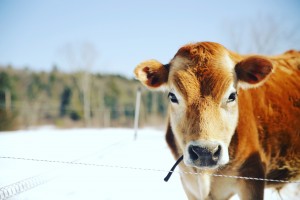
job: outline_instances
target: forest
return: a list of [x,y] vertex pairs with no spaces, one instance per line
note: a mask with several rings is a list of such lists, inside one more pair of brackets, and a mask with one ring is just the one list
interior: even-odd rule
[[11,130],[46,125],[54,125],[61,128],[84,127],[133,127],[136,98],[137,91],[140,86],[142,90],[139,123],[140,126],[159,126],[163,125],[166,119],[167,107],[167,97],[165,93],[159,92],[154,93],[146,90],[139,82],[133,79],[129,79],[120,75],[96,74],[80,71],[69,73],[61,72],[54,66],[50,72],[39,72],[30,70],[27,68],[21,69],[17,69],[11,66],[0,66],[0,131],[5,130]]

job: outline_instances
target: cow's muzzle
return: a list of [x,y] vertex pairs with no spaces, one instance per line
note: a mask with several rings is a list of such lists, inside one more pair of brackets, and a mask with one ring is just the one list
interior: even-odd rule
[[185,158],[185,162],[187,165],[196,167],[201,168],[214,168],[218,167],[222,154],[222,146],[220,143],[213,141],[202,141],[200,142],[190,142],[190,143],[187,147]]

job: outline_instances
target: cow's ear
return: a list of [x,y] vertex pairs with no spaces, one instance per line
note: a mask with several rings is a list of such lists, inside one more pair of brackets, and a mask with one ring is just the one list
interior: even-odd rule
[[137,79],[147,87],[151,89],[155,89],[162,88],[163,85],[168,82],[169,67],[168,65],[164,65],[159,62],[155,60],[150,60],[141,63],[135,68],[134,72]]
[[235,67],[235,71],[237,76],[238,82],[238,86],[244,89],[256,87],[260,86],[268,77],[271,73],[273,68],[271,61],[266,58],[259,56],[251,56],[237,63]]

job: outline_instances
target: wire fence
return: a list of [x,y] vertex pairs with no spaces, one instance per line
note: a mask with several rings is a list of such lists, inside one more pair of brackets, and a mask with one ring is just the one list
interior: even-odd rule
[[27,161],[40,162],[53,163],[71,165],[77,165],[91,167],[100,167],[113,168],[122,169],[135,170],[144,171],[163,172],[167,173],[170,172],[176,172],[180,174],[201,175],[207,175],[211,176],[228,178],[241,179],[249,180],[262,181],[270,182],[289,183],[300,183],[300,181],[296,181],[278,180],[274,179],[258,178],[252,177],[238,176],[219,174],[214,174],[206,172],[206,170],[200,170],[203,172],[199,172],[179,171],[174,171],[158,169],[148,168],[143,168],[128,166],[111,165],[105,164],[88,163],[82,162],[72,162],[68,161],[50,160],[42,159],[28,158],[16,157],[4,156],[0,156],[0,159],[10,159]]
[[[38,162],[50,163],[78,166],[91,167],[112,168],[124,170],[131,170],[149,172],[158,172],[163,173],[175,172],[179,174],[188,174],[197,176],[200,175],[208,175],[214,177],[218,177],[234,179],[240,179],[258,181],[270,182],[285,183],[289,183],[300,184],[300,181],[292,181],[271,179],[251,177],[240,176],[236,176],[220,174],[214,174],[208,173],[203,170],[200,172],[176,171],[149,168],[145,168],[129,166],[121,166],[117,165],[101,164],[81,162],[68,161],[54,160],[43,159],[29,158],[18,157],[4,156],[0,156],[0,159],[10,159],[23,161]],[[46,183],[54,179],[57,174],[53,176],[53,173],[45,173],[40,175],[31,177],[17,182],[0,188],[0,200],[5,200],[36,187]]]

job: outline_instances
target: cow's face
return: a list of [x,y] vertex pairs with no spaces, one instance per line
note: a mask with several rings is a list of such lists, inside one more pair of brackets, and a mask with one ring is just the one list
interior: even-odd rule
[[150,61],[142,63],[136,68],[135,72],[138,79],[148,87],[153,88],[163,88],[167,90],[170,101],[170,123],[178,144],[184,155],[184,161],[186,165],[201,168],[211,168],[213,169],[228,163],[229,159],[228,149],[230,142],[238,123],[238,89],[258,86],[264,81],[272,69],[272,64],[266,59],[259,57],[250,57],[244,60],[237,55],[233,55],[222,46],[214,43],[200,43],[192,45],[188,45],[180,49],[168,65],[163,65],[156,61]]
[[200,167],[215,167],[226,164],[229,161],[228,150],[229,143],[237,125],[238,115],[237,92],[237,86],[235,76],[233,72],[234,65],[229,57],[224,57],[222,61],[217,66],[211,63],[194,63],[178,54],[170,63],[170,70],[168,84],[168,89],[170,101],[170,121],[172,129],[175,134],[184,153],[184,158],[185,164]]

